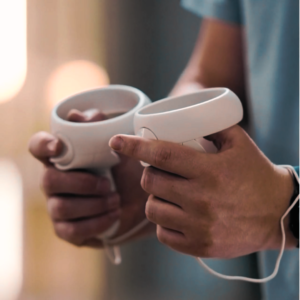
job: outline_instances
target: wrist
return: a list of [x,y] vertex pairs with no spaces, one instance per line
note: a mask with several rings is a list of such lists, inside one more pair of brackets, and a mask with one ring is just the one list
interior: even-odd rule
[[[290,206],[294,193],[294,181],[293,177],[288,169],[282,166],[275,166],[276,175],[278,179],[277,183],[278,187],[273,195],[274,203],[273,209],[277,211],[274,213],[275,217],[274,221],[275,220],[272,237],[269,244],[268,243],[267,249],[280,249],[282,241],[282,236],[281,227],[280,223],[283,216]],[[295,237],[290,229],[290,213],[284,218],[284,229],[286,237],[285,248],[288,249],[295,248],[299,242]]]

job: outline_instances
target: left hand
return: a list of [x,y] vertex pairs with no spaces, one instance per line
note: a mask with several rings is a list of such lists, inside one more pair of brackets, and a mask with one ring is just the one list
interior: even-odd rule
[[[145,167],[141,182],[143,189],[150,194],[146,206],[146,216],[152,222],[157,224],[157,237],[161,242],[178,251],[195,256],[203,257],[226,258],[236,257],[263,250],[280,248],[281,240],[280,219],[288,207],[293,191],[293,181],[287,170],[270,162],[241,127],[235,126],[209,137],[218,148],[218,154],[201,153],[184,146],[168,142],[151,140],[133,136],[119,135],[112,138],[109,145],[117,152],[148,163],[153,167]],[[288,229],[288,219],[285,223],[287,237],[287,246],[294,247],[297,243]]]

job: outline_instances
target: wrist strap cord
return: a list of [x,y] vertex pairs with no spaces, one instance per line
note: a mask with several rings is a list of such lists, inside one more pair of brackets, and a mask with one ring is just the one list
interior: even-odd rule
[[[274,278],[277,275],[281,259],[284,251],[286,239],[286,236],[284,226],[284,220],[291,210],[296,204],[299,200],[299,194],[295,199],[281,218],[280,223],[282,235],[282,239],[281,248],[278,257],[276,261],[274,270],[272,274],[264,278],[260,279],[248,278],[249,277],[239,276],[231,276],[225,275],[215,271],[208,266],[208,265],[204,263],[202,259],[198,257],[196,258],[199,264],[210,273],[217,277],[228,280],[238,280],[250,282],[255,283],[262,283],[267,282]],[[280,166],[285,168],[290,172],[291,176],[294,176],[299,184],[299,179],[298,175],[292,166],[288,165],[282,165]]]
[[[122,258],[120,248],[118,244],[124,241],[130,237],[135,234],[148,224],[149,220],[145,219],[130,230],[122,235],[118,237],[111,239],[111,236],[115,235],[118,230],[120,226],[120,221],[116,221],[113,225],[104,232],[97,236],[103,243],[104,249],[108,258],[113,264],[118,265],[122,263]],[[96,174],[103,176],[109,179],[111,186],[111,191],[114,192],[116,191],[116,187],[113,176],[110,169],[100,169],[96,170]]]
[[122,235],[113,239],[102,239],[104,246],[105,251],[108,257],[113,264],[117,265],[121,264],[122,260],[122,258],[120,248],[117,244],[118,244],[124,241],[138,232],[142,229],[149,223],[148,219],[145,219],[142,221],[130,230]]

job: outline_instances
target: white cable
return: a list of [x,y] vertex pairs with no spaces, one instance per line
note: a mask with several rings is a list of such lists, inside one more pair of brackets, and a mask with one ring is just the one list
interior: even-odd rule
[[[283,223],[285,218],[294,206],[295,206],[299,199],[299,194],[296,198],[281,218],[280,225],[281,225],[282,239],[281,248],[277,259],[276,262],[274,270],[272,274],[264,278],[260,279],[255,279],[242,276],[231,276],[225,275],[215,271],[205,264],[202,259],[198,257],[196,258],[199,264],[203,267],[210,273],[220,278],[230,280],[238,280],[250,282],[255,283],[263,283],[268,281],[272,279],[277,275],[281,259],[284,251],[286,238],[284,227],[284,223]],[[290,173],[292,172],[297,180],[297,181],[299,185],[299,178],[293,167],[289,165],[280,165],[283,167],[288,169]]]
[[121,251],[120,252],[120,247],[116,245],[125,240],[139,231],[146,226],[149,222],[146,218],[144,220],[127,232],[120,236],[113,239],[103,239],[104,248],[107,255],[110,260],[113,264],[117,265],[121,264],[122,260]]

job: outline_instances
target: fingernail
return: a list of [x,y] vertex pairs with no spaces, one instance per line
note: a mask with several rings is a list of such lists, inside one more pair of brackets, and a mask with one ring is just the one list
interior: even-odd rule
[[58,141],[57,139],[53,139],[55,140],[51,140],[49,143],[48,141],[47,148],[51,153],[52,154],[54,154],[56,152],[57,148]]
[[121,210],[116,210],[108,214],[108,217],[111,219],[115,219],[119,218],[121,214]]
[[116,136],[112,138],[109,142],[109,146],[113,149],[117,151],[123,150],[122,149],[124,143],[124,140],[120,137],[118,136]]

